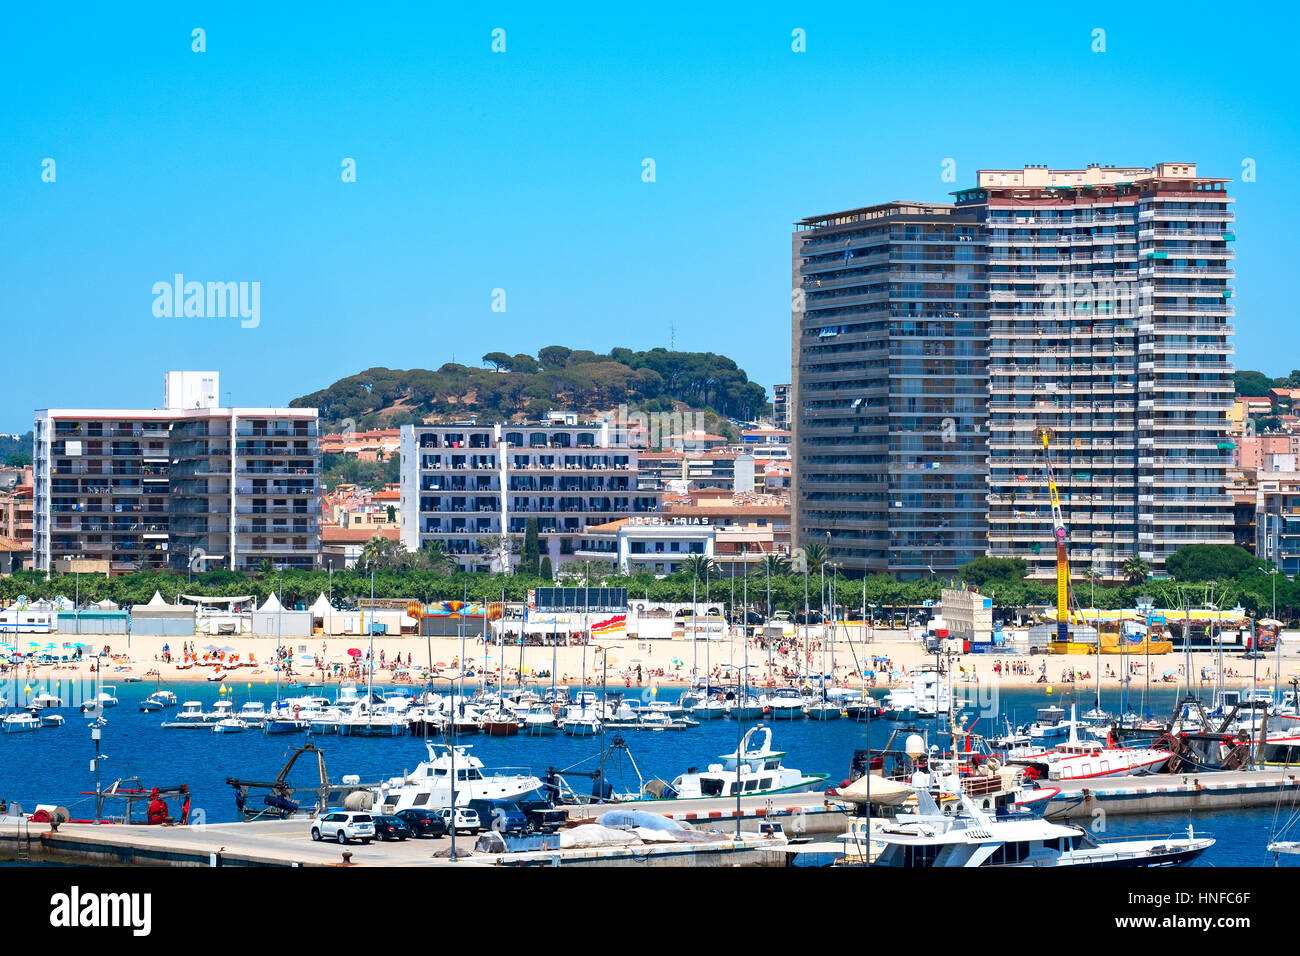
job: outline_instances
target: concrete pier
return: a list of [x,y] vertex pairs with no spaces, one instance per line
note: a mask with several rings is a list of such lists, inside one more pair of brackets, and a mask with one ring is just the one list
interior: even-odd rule
[[62,824],[53,832],[48,824],[25,823],[9,817],[0,822],[0,859],[110,866],[212,867],[217,866],[521,866],[761,866],[784,865],[778,856],[769,852],[774,843],[755,832],[744,833],[742,839],[699,844],[655,844],[627,847],[567,849],[503,854],[472,853],[476,838],[467,835],[457,836],[457,852],[471,854],[454,862],[434,853],[446,853],[451,844],[450,838],[414,838],[407,841],[340,844],[310,840],[308,818],[294,820],[214,824],[199,826],[145,826]]
[[1048,819],[1089,821],[1101,813],[1123,815],[1172,812],[1180,813],[1273,805],[1280,800],[1292,803],[1300,798],[1300,768],[1292,770],[1228,771],[1194,774],[1158,774],[1141,777],[1123,777],[1054,783],[1062,792],[1049,802],[1045,815]]

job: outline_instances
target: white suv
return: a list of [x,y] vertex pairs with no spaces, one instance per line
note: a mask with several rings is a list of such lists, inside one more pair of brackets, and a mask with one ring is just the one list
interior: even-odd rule
[[[474,836],[481,830],[482,826],[478,812],[474,809],[463,807],[456,807],[454,829],[458,832],[467,832]],[[444,808],[439,812],[450,833],[452,827],[452,808]]]
[[331,811],[312,823],[311,836],[313,840],[336,839],[338,843],[344,844],[353,839],[360,839],[363,844],[369,844],[375,836],[375,828],[372,816],[367,812]]

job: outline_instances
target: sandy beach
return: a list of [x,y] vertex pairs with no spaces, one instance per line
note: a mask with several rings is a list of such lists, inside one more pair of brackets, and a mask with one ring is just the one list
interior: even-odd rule
[[[83,657],[79,662],[19,663],[6,670],[5,680],[46,683],[90,679],[102,663],[101,680],[108,685],[132,677],[165,684],[224,681],[233,685],[277,682],[275,637],[131,637],[82,635]],[[738,636],[710,641],[614,639],[583,646],[526,646],[522,652],[522,672],[527,682],[550,685],[553,662],[556,684],[599,686],[604,675],[610,687],[674,688],[689,684],[693,671],[729,683],[746,661],[746,649]],[[964,654],[950,657],[955,686],[1096,686],[1099,665],[1096,655],[1052,655]],[[868,690],[910,684],[912,672],[936,658],[900,632],[879,632],[868,642],[840,640],[825,649],[826,670],[840,687]],[[422,685],[430,678],[448,682],[461,675],[462,640],[458,637],[375,637],[376,683]],[[365,659],[371,643],[363,637],[315,637],[281,642],[289,658],[280,676],[283,681],[320,681],[332,685],[366,679]],[[809,651],[778,645],[769,649],[752,639],[747,650],[750,686],[781,686],[796,683],[800,675],[821,673],[822,650],[817,640]],[[507,685],[519,683],[521,653],[518,645],[485,646],[477,636],[464,639],[464,673],[477,679],[502,673]],[[1274,686],[1275,657],[1253,661],[1224,652],[1224,681],[1230,687]],[[1186,656],[1179,652],[1150,656],[1151,685],[1186,686]],[[1217,685],[1218,654],[1198,651],[1192,655],[1192,687]],[[1100,660],[1101,685],[1110,688],[1122,686],[1125,657],[1105,653]],[[1300,676],[1299,644],[1284,641],[1280,667],[1283,683]],[[1129,656],[1130,686],[1147,684],[1146,658]],[[198,661],[182,664],[183,646],[193,647]],[[35,635],[57,645],[74,640],[56,635]],[[600,643],[609,645],[605,663]]]

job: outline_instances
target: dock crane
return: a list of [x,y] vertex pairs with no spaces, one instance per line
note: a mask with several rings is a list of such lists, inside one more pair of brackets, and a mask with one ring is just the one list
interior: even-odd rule
[[1043,447],[1056,550],[1057,568],[1057,641],[1064,644],[1070,641],[1069,627],[1076,619],[1070,581],[1067,540],[1067,533],[1055,478],[1050,448],[1051,428],[1043,427],[1037,430]]

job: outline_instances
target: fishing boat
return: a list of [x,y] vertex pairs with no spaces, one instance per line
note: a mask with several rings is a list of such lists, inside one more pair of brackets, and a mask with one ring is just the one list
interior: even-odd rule
[[479,759],[471,754],[469,745],[449,746],[426,742],[428,759],[420,762],[410,774],[392,778],[373,791],[373,810],[389,815],[411,808],[439,809],[451,806],[453,783],[455,791],[455,804],[459,806],[478,800],[509,802],[525,808],[548,805],[542,780],[528,772],[500,770],[488,773]]
[[[782,763],[785,753],[771,748],[771,729],[760,723],[746,732],[737,751],[721,757],[722,763],[711,764],[702,772],[692,768],[672,781],[671,786],[679,798],[686,799],[709,797],[734,796],[740,793],[749,796],[776,793],[800,793],[823,789],[828,779],[828,774],[806,774],[798,770],[784,767]],[[761,736],[761,744],[752,745],[756,735]]]

